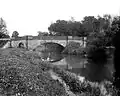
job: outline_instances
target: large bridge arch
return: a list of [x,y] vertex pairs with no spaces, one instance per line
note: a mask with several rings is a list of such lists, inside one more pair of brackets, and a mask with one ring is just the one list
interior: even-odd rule
[[66,47],[67,41],[65,40],[40,40],[41,43],[51,42],[56,43],[63,46],[64,47]]
[[35,50],[47,51],[58,52],[62,52],[63,51],[65,47],[62,45],[58,43],[52,42],[46,42],[42,43],[35,48]]

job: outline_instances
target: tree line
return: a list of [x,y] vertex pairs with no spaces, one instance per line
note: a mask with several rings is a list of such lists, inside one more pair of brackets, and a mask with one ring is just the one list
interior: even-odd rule
[[54,23],[51,24],[48,28],[49,31],[51,35],[55,35],[62,36],[64,35],[67,36],[65,35],[70,36],[68,35],[73,36],[87,36],[94,32],[99,33],[97,32],[102,32],[103,30],[105,31],[109,29],[112,17],[110,16],[112,15],[104,15],[103,17],[99,16],[96,18],[93,16],[86,16],[82,19],[84,20],[79,21],[75,21],[72,17],[72,19],[68,21],[64,20],[58,20]]
[[[112,16],[107,14],[102,16],[100,16],[94,17],[96,16],[86,16],[82,19],[84,20],[79,21],[75,21],[73,17],[69,20],[68,21],[66,20],[56,20],[56,22],[50,24],[50,26],[48,28],[48,32],[44,32],[38,31],[38,36],[76,36],[85,37],[83,36],[92,37],[94,39],[99,39],[103,40],[100,42],[107,42],[107,44],[110,43],[110,42],[113,37],[116,31],[117,33],[120,27],[120,16],[116,16],[112,18]],[[0,38],[8,38],[10,37],[7,28],[5,21],[1,18],[0,19]],[[19,33],[18,31],[14,31],[12,34],[12,37],[19,37]]]
[[118,27],[120,20],[120,16],[115,16],[113,19],[111,15],[105,14],[107,15],[103,15],[103,17],[99,16],[96,17],[92,16],[86,16],[82,19],[84,20],[79,21],[75,21],[74,18],[70,18],[72,19],[68,21],[64,20],[58,20],[50,25],[48,28],[49,32],[49,35],[58,36],[77,36],[84,37],[84,36],[88,37],[87,42],[88,44],[92,45],[96,45],[96,47],[103,46],[112,46],[112,39],[114,36],[115,32],[117,32],[117,31],[120,27],[119,25]]

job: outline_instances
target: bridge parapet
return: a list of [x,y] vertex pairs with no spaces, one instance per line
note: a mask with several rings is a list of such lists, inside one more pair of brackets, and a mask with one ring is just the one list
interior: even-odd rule
[[[76,39],[74,38],[73,40],[72,38],[69,38],[68,41],[66,41],[66,39],[61,39],[60,41],[58,38],[57,39],[46,39],[44,38],[44,39],[36,39],[36,38],[33,39],[33,38],[32,39],[28,39],[28,48],[32,48],[32,49],[40,45],[40,44],[42,44],[42,43],[46,43],[46,42],[53,42],[53,43],[57,43],[65,47],[67,43],[67,42],[71,42],[71,41],[80,43],[80,46],[84,46],[85,47],[85,44],[83,45],[83,42],[81,38],[78,38]],[[13,47],[17,47],[19,45],[20,42],[24,43],[24,46],[27,47],[26,45],[26,41],[27,39],[24,38],[23,40],[21,38],[19,40],[14,40],[14,39],[12,39],[12,42],[11,42],[12,44],[11,44]],[[10,44],[10,42],[9,42],[3,48],[6,48],[9,47]],[[10,41],[10,38],[9,38],[9,41]],[[50,37],[49,37],[50,38]],[[55,38],[55,37],[54,38]],[[60,38],[60,37],[59,37]],[[64,38],[65,38],[65,37]],[[85,42],[84,43],[85,43]]]

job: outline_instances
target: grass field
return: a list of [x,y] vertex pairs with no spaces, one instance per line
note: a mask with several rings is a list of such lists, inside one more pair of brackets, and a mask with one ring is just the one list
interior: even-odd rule
[[[115,94],[115,90],[113,89],[111,84],[108,82],[102,82],[101,84],[89,82],[90,81],[85,80],[82,82],[79,77],[81,77],[75,74],[61,69],[47,62],[45,62],[41,61],[41,58],[39,54],[35,52],[25,50],[25,49],[12,48],[8,48],[6,49],[1,49],[0,52],[0,96],[108,96],[108,95],[105,94],[112,94],[110,95],[109,96],[116,96]],[[68,86],[69,92],[72,92],[72,95],[67,93],[65,86],[59,81],[61,80]],[[50,72],[50,70],[54,71],[52,72],[58,75],[55,75],[61,79],[55,79],[51,76]]]

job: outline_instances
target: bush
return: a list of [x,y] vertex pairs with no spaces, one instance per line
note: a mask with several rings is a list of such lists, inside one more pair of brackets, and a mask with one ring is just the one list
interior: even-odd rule
[[4,41],[0,41],[0,48],[1,48],[9,41],[7,40],[2,40]]
[[80,55],[84,55],[86,53],[86,49],[80,46],[80,44],[76,42],[70,41],[72,42],[67,43],[69,44],[67,45],[66,46],[62,53],[65,54],[67,54],[78,55],[76,54]]
[[[114,88],[113,88],[111,83],[107,81],[103,81],[102,83],[92,82],[89,81],[85,79],[84,80],[82,83],[77,76],[78,75],[73,74],[75,73],[70,73],[69,71],[65,71],[60,69],[56,67],[54,67],[53,71],[58,74],[59,78],[60,76],[61,78],[67,85],[68,87],[69,85],[69,89],[75,94],[80,94],[76,96],[107,96],[108,94],[112,94],[109,96],[117,96],[116,93],[117,95],[117,90]],[[101,90],[103,90],[101,86],[105,86],[104,87],[106,91],[105,95],[101,95],[104,94],[104,91]]]
[[[112,38],[108,36],[107,36],[103,33],[93,33],[89,36],[91,37],[88,37],[87,44],[88,46],[101,47],[111,46],[112,44]],[[110,33],[110,32],[109,31],[109,33]]]

